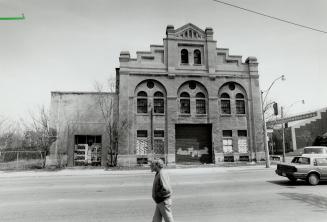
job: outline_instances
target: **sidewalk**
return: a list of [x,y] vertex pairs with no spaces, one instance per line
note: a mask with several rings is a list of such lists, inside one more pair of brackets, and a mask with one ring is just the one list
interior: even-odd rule
[[[59,170],[54,170],[52,171],[44,169],[38,170],[34,170],[16,171],[12,170],[6,171],[0,171],[0,178],[15,177],[42,177],[65,176],[87,176],[110,175],[140,175],[151,174],[150,169],[147,165],[143,167],[135,168],[121,168],[123,169],[111,168],[107,169],[99,168],[91,169],[93,168],[67,168]],[[199,172],[205,173],[214,172],[242,171],[253,170],[274,170],[276,166],[272,165],[270,168],[266,168],[265,165],[251,165],[227,167],[215,165],[207,165],[203,166],[195,165],[178,165],[175,167],[167,167],[167,169],[170,173],[175,174],[186,173],[184,174]]]

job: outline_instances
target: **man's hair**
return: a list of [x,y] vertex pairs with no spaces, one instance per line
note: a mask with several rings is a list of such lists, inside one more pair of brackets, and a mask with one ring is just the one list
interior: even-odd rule
[[156,158],[155,159],[151,161],[152,166],[153,165],[157,165],[156,166],[161,169],[164,167],[164,163],[162,159]]

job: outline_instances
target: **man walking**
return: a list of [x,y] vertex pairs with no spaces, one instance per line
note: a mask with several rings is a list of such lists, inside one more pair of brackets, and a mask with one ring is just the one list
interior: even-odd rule
[[172,202],[171,198],[172,190],[171,186],[170,185],[169,177],[165,171],[163,169],[164,164],[162,160],[160,159],[154,159],[151,163],[150,167],[152,172],[156,172],[156,173],[153,184],[152,195],[153,200],[156,202],[156,206],[155,211],[153,218],[153,222],[161,222],[163,217],[165,221],[166,222],[174,222],[171,208]]

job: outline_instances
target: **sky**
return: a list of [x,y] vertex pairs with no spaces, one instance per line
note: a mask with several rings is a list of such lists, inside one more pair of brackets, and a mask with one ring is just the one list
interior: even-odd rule
[[[0,0],[0,17],[16,17],[24,13],[26,20],[0,20],[0,117],[15,119],[24,118],[41,106],[50,107],[50,91],[95,91],[95,82],[105,83],[115,76],[115,68],[119,66],[119,55],[121,51],[130,51],[132,57],[136,57],[136,51],[150,51],[150,44],[162,44],[167,25],[173,25],[176,29],[188,23],[192,23],[202,29],[212,27],[218,48],[229,48],[231,55],[242,55],[243,63],[248,56],[255,56],[259,63],[260,86],[262,90],[266,90],[276,78],[285,75],[286,81],[277,80],[267,95],[268,101],[274,101],[284,107],[285,114],[291,115],[327,107],[327,34],[299,27],[221,4],[211,0],[51,0]],[[327,1],[323,0],[226,0],[226,2],[303,25],[327,31]],[[305,105],[298,101],[305,100]]]

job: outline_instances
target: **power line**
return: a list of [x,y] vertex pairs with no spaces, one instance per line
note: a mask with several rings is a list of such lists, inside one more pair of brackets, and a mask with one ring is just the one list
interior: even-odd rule
[[235,5],[221,1],[217,0],[213,0],[213,1],[236,8],[249,12],[256,14],[273,19],[290,24],[304,28],[319,32],[326,34],[327,34],[327,31],[321,30],[307,26],[296,23],[286,20],[282,19],[272,16],[259,12],[258,12],[245,8]]

